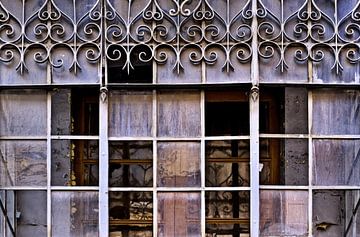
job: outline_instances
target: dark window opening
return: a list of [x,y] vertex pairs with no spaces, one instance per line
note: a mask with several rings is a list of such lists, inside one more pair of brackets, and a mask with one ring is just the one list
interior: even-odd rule
[[209,92],[206,94],[205,111],[205,136],[224,136],[249,135],[249,107],[248,98],[244,91],[238,92]]
[[81,90],[75,89],[71,91],[71,112],[72,116],[71,135],[99,135],[99,99],[97,90]]
[[[80,140],[73,140],[71,143],[70,158],[71,156],[71,166],[70,183],[73,185],[98,186],[98,181],[99,170],[98,163],[98,141]],[[72,130],[72,134],[89,135],[99,135],[99,105],[98,90],[84,90],[74,89],[71,93],[71,98]]]
[[230,136],[241,135],[245,135],[249,134],[249,108],[247,102],[207,102],[205,107],[206,107],[205,117],[209,118],[206,122],[205,132],[207,136],[232,135]]
[[284,133],[284,88],[275,88],[277,89],[272,88],[270,89],[268,88],[262,92],[264,93],[260,93],[259,124],[259,129],[260,133]]
[[[122,57],[121,59],[113,61],[109,60],[108,63],[108,82],[111,83],[152,83],[152,72],[153,74],[152,66],[152,62],[148,57],[152,54],[149,48],[145,46],[138,46],[131,51],[130,59],[130,63],[125,61],[125,57]],[[121,48],[114,48],[109,50],[113,55],[109,57],[116,58],[116,50],[117,50],[125,55],[125,51]]]

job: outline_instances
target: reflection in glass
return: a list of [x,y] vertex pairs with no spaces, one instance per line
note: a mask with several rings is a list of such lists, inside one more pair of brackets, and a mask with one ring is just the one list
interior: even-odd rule
[[196,187],[200,186],[200,143],[192,142],[162,142],[158,144],[158,187]]
[[360,211],[359,207],[360,199],[360,190],[314,190],[313,193],[313,230],[314,236],[352,236],[359,236],[359,223]]
[[225,187],[234,186],[232,187],[241,186],[250,186],[249,165],[249,140],[228,140],[226,141],[208,141],[206,144],[206,186],[218,186]]
[[200,193],[190,192],[185,193],[179,192],[168,192],[164,193],[158,193],[158,237],[198,237],[201,235],[200,220]]
[[47,179],[46,146],[46,141],[4,141],[0,141],[0,186],[46,186]]
[[260,191],[260,236],[307,236],[308,226],[308,191],[285,191],[265,190]]
[[25,90],[9,90],[0,92],[0,136],[46,136],[46,117],[47,113],[46,100],[46,95],[45,91]]
[[206,192],[205,196],[206,206],[206,236],[249,236],[247,235],[250,231],[250,192],[246,191],[218,191],[214,192]]
[[313,93],[313,122],[312,133],[317,134],[327,134],[331,135],[338,134],[360,134],[360,115],[359,111],[360,91],[356,90],[315,90]]
[[113,91],[110,93],[109,104],[109,136],[151,136],[152,122],[152,92],[131,92]]
[[[47,236],[47,231],[46,204],[46,191],[18,191],[2,190],[0,193],[1,210],[0,208],[0,236],[12,236],[21,237],[36,236],[43,237]],[[11,226],[7,223],[10,222]],[[15,234],[12,233],[14,230]]]
[[109,149],[110,158],[109,171],[109,186],[128,187],[152,187],[153,183],[152,173],[153,169],[152,148],[152,142],[111,142]]
[[152,192],[111,192],[109,199],[109,212],[110,232],[110,236],[119,236],[124,237],[126,236],[131,237],[135,236],[150,237],[152,236],[152,219],[153,207]]
[[172,92],[170,93],[160,93],[158,96],[158,130],[157,132],[158,136],[171,137],[199,137],[200,135],[200,93],[196,92],[184,92],[175,94]]
[[360,185],[360,140],[336,140],[321,139],[313,141],[314,162],[313,173],[313,185]]
[[81,236],[92,237],[98,237],[98,214],[99,210],[98,203],[98,192],[93,192],[88,191],[84,192],[52,192],[52,237],[77,237]]

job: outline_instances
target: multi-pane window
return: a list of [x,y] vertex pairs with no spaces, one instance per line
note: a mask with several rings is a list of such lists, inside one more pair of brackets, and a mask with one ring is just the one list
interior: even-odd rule
[[296,1],[261,0],[235,1],[203,0],[30,0],[22,1],[0,0],[0,236],[123,237],[179,237],[336,236],[360,237],[360,155],[359,26],[359,2],[355,0],[343,1],[308,0]]

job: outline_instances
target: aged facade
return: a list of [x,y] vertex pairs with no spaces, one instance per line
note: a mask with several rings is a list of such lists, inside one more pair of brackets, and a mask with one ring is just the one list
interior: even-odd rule
[[207,237],[286,236],[353,237],[360,236],[360,153],[360,2],[354,0],[97,0],[0,0],[0,237],[77,237],[81,236],[120,237]]

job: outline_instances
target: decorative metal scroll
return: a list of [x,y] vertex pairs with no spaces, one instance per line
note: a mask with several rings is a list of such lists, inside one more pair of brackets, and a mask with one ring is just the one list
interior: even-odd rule
[[359,24],[360,18],[360,6],[358,1],[317,1],[313,0],[295,1],[280,1],[258,0],[258,5],[257,16],[259,20],[258,29],[259,42],[258,47],[258,52],[260,57],[266,59],[271,59],[276,52],[280,55],[276,67],[282,72],[288,69],[288,63],[285,56],[293,48],[295,52],[293,57],[297,62],[312,61],[319,64],[328,55],[333,58],[331,67],[338,75],[344,67],[345,60],[350,63],[358,63],[360,58],[359,50],[360,28]]
[[[85,67],[84,63],[100,63],[101,58],[114,62],[129,73],[137,64],[153,62],[171,65],[175,73],[181,73],[184,69],[184,60],[196,65],[204,63],[210,66],[220,61],[224,72],[231,73],[237,63],[250,63],[252,57],[256,56],[265,61],[271,59],[277,60],[276,68],[283,73],[289,66],[289,58],[299,63],[310,62],[321,63],[328,54],[333,58],[332,67],[337,74],[343,70],[345,61],[354,65],[360,61],[359,47],[360,31],[360,4],[357,0],[343,1],[335,0],[330,3],[324,0],[283,1],[265,0],[128,0],[119,1],[108,0],[2,0],[0,3],[0,60],[3,64],[16,63],[16,70],[21,74],[29,70],[27,63],[30,57],[38,64],[59,68],[64,67],[75,74]],[[252,32],[253,18],[257,17],[257,32]],[[253,40],[257,40],[257,52],[252,51]],[[64,52],[72,56],[69,62],[64,60]],[[252,13],[252,5],[257,3],[257,11]],[[219,53],[224,54],[219,58]]]

